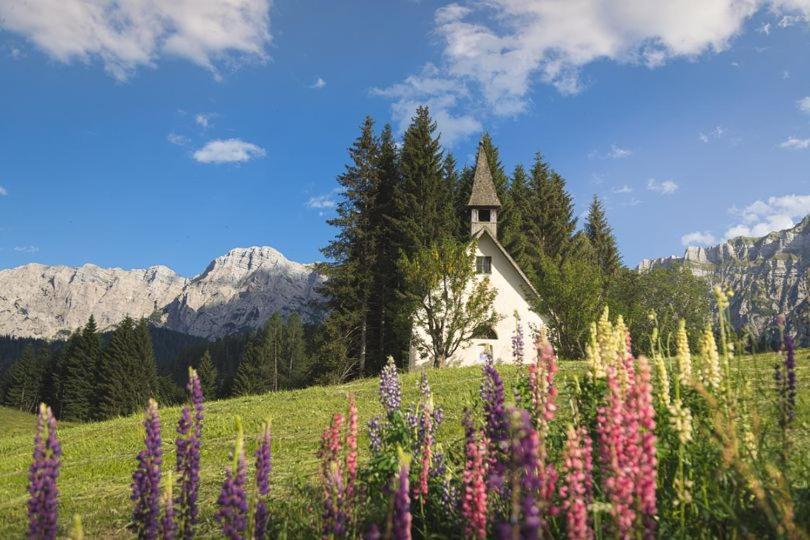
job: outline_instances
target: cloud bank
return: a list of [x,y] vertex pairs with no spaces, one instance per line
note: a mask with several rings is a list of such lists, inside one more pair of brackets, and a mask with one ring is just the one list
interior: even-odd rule
[[201,148],[194,152],[193,156],[195,160],[201,163],[233,163],[246,162],[254,158],[263,157],[266,153],[264,149],[259,146],[239,139],[231,138],[232,139],[216,140],[209,141]]

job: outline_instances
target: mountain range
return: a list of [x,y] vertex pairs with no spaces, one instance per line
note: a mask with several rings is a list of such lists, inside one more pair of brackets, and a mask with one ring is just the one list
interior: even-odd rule
[[118,268],[104,268],[91,264],[75,267],[32,264],[0,271],[0,335],[49,339],[63,338],[93,315],[101,331],[109,329],[127,316],[135,318],[147,317],[156,325],[187,334],[212,339],[260,326],[276,311],[286,315],[296,311],[308,322],[320,317],[320,296],[317,291],[322,279],[313,266],[291,261],[271,247],[235,248],[212,261],[202,273],[190,279],[179,275],[166,266],[153,266],[146,269],[125,270]]
[[757,336],[761,336],[777,315],[785,315],[788,327],[802,345],[810,345],[810,274],[807,269],[810,262],[810,216],[806,216],[801,222],[789,229],[772,232],[760,238],[738,237],[712,247],[688,247],[682,257],[671,257],[643,260],[638,267],[643,271],[659,266],[668,266],[684,263],[694,274],[704,277],[713,285],[718,284],[731,289],[734,293],[730,301],[732,324],[737,328],[747,328]]

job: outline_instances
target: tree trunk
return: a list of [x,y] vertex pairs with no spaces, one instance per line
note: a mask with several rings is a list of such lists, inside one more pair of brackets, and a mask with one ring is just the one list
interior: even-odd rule
[[434,368],[440,368],[444,367],[446,360],[446,355],[443,353],[438,354],[434,359]]

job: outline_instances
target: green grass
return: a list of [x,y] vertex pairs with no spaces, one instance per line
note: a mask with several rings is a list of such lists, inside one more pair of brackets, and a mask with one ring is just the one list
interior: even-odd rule
[[[274,500],[288,509],[300,505],[291,518],[317,522],[319,511],[303,499],[296,503],[303,490],[314,482],[317,469],[316,451],[321,433],[334,411],[346,411],[346,393],[353,392],[357,397],[361,427],[370,418],[382,411],[377,399],[377,379],[368,379],[339,386],[319,387],[207,403],[202,456],[200,499],[203,535],[215,535],[216,524],[211,517],[233,435],[233,417],[239,414],[244,420],[248,453],[255,451],[255,436],[263,419],[271,417],[273,426],[273,458],[272,487]],[[60,526],[66,528],[73,513],[81,514],[88,538],[123,536],[130,515],[129,486],[136,455],[142,445],[143,432],[140,415],[97,423],[60,425],[59,435],[63,448],[63,465],[59,482],[61,494]],[[35,417],[0,407],[0,538],[21,537],[25,528],[26,475],[30,459]],[[480,381],[480,367],[429,371],[435,403],[445,409],[445,418],[438,435],[439,442],[446,446],[458,443],[462,436],[460,420],[464,408],[471,405],[477,397]],[[764,410],[772,379],[773,354],[741,359],[739,366],[752,382],[753,396],[761,396]],[[798,448],[807,449],[810,441],[806,427],[810,394],[806,382],[810,377],[810,349],[798,354],[800,390],[799,421],[806,424],[801,430]],[[165,463],[174,465],[173,439],[180,408],[162,409]],[[563,381],[583,371],[583,362],[563,362],[558,377],[561,392],[559,403],[563,416],[568,410]],[[416,399],[417,373],[403,375],[404,403]],[[511,367],[501,366],[508,393],[517,371]],[[359,443],[362,449],[368,447],[364,432]]]

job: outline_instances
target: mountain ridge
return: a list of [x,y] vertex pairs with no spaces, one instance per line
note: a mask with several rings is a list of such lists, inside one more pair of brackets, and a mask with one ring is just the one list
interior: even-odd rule
[[184,277],[165,265],[154,265],[140,269],[104,268],[89,262],[76,267],[33,263],[0,271],[0,334],[49,339],[64,338],[93,314],[101,330],[109,329],[125,316],[148,317],[154,323],[169,329],[211,339],[259,326],[276,310],[286,314],[298,311],[307,321],[320,317],[318,286],[322,280],[312,264],[304,264],[289,260],[280,251],[268,246],[237,247],[211,261],[203,272],[191,278]]

